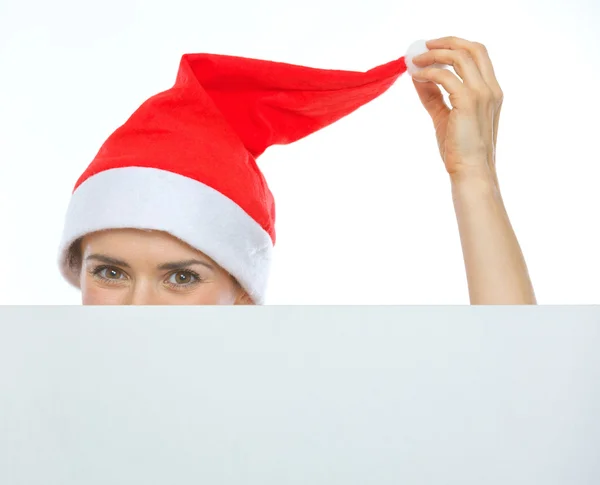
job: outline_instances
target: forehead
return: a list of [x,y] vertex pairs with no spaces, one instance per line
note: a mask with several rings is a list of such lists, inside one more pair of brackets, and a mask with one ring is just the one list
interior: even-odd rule
[[98,252],[102,254],[129,260],[155,261],[169,259],[184,259],[193,257],[211,261],[207,256],[166,232],[134,229],[114,229],[86,235],[82,241],[82,251],[84,257]]

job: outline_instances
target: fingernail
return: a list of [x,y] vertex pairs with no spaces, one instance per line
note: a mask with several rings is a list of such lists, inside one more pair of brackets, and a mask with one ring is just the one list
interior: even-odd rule
[[412,63],[417,65],[421,63],[422,63],[423,57],[422,59],[422,54],[421,54],[412,58],[411,61]]

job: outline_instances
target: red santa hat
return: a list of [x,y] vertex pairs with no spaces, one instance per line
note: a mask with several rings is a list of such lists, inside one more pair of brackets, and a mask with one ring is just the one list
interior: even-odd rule
[[271,145],[292,143],[335,122],[382,94],[406,71],[416,69],[410,61],[411,57],[427,50],[424,41],[412,45],[405,56],[365,72],[318,69],[262,60],[210,54],[183,54],[174,86],[144,102],[127,121],[108,138],[76,184],[68,207],[60,251],[60,266],[63,276],[74,286],[79,286],[79,278],[69,267],[69,249],[74,242],[84,235],[105,229],[132,228],[165,231],[207,255],[234,277],[257,304],[263,304],[275,238],[275,206],[273,196],[257,164],[257,158]]

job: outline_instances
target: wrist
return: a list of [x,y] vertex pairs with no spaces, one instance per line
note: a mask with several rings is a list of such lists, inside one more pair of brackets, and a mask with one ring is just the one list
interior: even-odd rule
[[488,191],[499,192],[498,180],[495,172],[486,164],[482,166],[475,167],[473,166],[460,169],[449,174],[451,185],[453,191],[479,191],[483,190]]
[[504,203],[497,182],[496,175],[489,171],[483,171],[481,172],[472,172],[468,173],[464,172],[451,176],[451,190],[453,202],[456,210],[464,211],[479,210],[483,207],[491,207],[504,208]]

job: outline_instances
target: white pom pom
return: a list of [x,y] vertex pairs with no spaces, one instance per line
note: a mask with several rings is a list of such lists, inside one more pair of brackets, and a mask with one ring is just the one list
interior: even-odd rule
[[[426,40],[419,40],[412,43],[407,50],[405,56],[405,60],[407,67],[408,73],[412,76],[417,72],[424,69],[413,64],[412,59],[417,56],[429,51],[426,45]],[[445,68],[445,65],[439,64],[435,64],[427,67]],[[414,81],[421,82],[428,82],[416,79]]]

